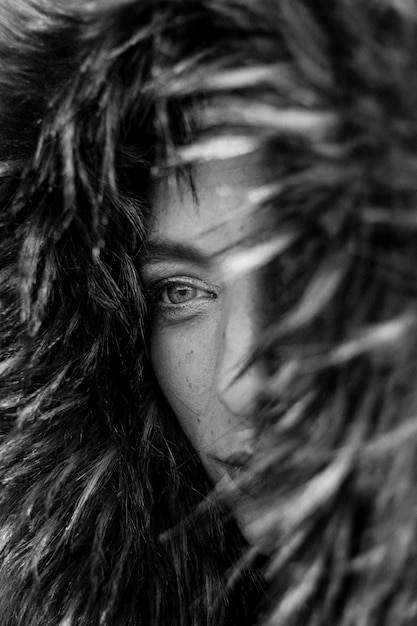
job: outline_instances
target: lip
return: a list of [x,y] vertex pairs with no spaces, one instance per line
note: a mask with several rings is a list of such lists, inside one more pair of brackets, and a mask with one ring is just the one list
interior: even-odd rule
[[253,457],[253,452],[246,449],[242,449],[234,452],[230,454],[224,458],[218,458],[217,460],[227,466],[236,467],[242,468],[242,467],[246,466]]

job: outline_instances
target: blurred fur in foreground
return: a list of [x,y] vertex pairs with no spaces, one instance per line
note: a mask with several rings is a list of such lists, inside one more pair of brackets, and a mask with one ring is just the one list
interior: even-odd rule
[[[258,621],[270,624],[405,626],[416,622],[417,537],[415,381],[416,375],[416,230],[417,5],[403,0],[336,0],[330,3],[296,0],[131,1],[94,3],[79,19],[47,6],[47,18],[24,13],[10,22],[1,50],[1,196],[2,364],[1,532],[0,609],[5,624],[241,624],[252,596],[239,588],[227,611],[224,572],[239,554],[213,507],[209,521],[196,519],[165,543],[157,538],[192,512],[209,489],[202,474],[196,485],[193,455],[158,403],[145,353],[146,317],[136,260],[144,246],[147,219],[146,188],[151,166],[173,166],[265,149],[276,169],[275,181],[254,195],[253,210],[275,207],[277,248],[265,268],[269,320],[254,357],[262,359],[270,375],[259,403],[260,441],[269,440],[251,471],[277,502],[257,523],[256,534],[275,549],[268,566],[270,597]],[[192,131],[201,106],[206,112],[195,136]]]

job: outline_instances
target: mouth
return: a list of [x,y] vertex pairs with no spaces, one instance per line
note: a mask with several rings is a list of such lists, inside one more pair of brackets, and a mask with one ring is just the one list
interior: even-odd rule
[[248,465],[248,464],[253,457],[253,453],[246,450],[239,450],[241,451],[236,451],[229,455],[223,458],[217,459],[226,466],[242,468]]
[[250,462],[253,457],[253,452],[246,449],[237,450],[229,454],[225,455],[221,457],[213,457],[215,461],[223,467],[227,472],[231,478],[236,478],[244,470],[248,467]]

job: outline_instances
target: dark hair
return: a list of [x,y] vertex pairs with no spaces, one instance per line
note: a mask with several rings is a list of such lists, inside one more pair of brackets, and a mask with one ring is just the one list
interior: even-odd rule
[[[232,521],[226,522],[218,505],[204,503],[211,489],[202,468],[153,382],[147,356],[145,298],[137,266],[143,250],[148,214],[146,195],[150,169],[166,150],[158,125],[160,113],[152,86],[155,49],[170,2],[100,2],[84,13],[46,3],[10,6],[3,10],[4,39],[1,45],[1,223],[2,334],[1,389],[1,511],[0,620],[2,624],[235,624],[246,623],[259,595],[259,575],[249,572],[242,584],[229,591],[228,575],[244,545]],[[180,118],[174,125],[185,127]]]

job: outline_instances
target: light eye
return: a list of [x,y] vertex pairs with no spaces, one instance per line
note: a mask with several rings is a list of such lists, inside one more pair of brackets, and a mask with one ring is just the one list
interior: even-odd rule
[[207,290],[183,283],[177,283],[175,284],[167,285],[160,291],[159,298],[160,302],[170,305],[174,305],[186,303],[197,299],[206,298],[211,298],[215,297],[215,294]]

